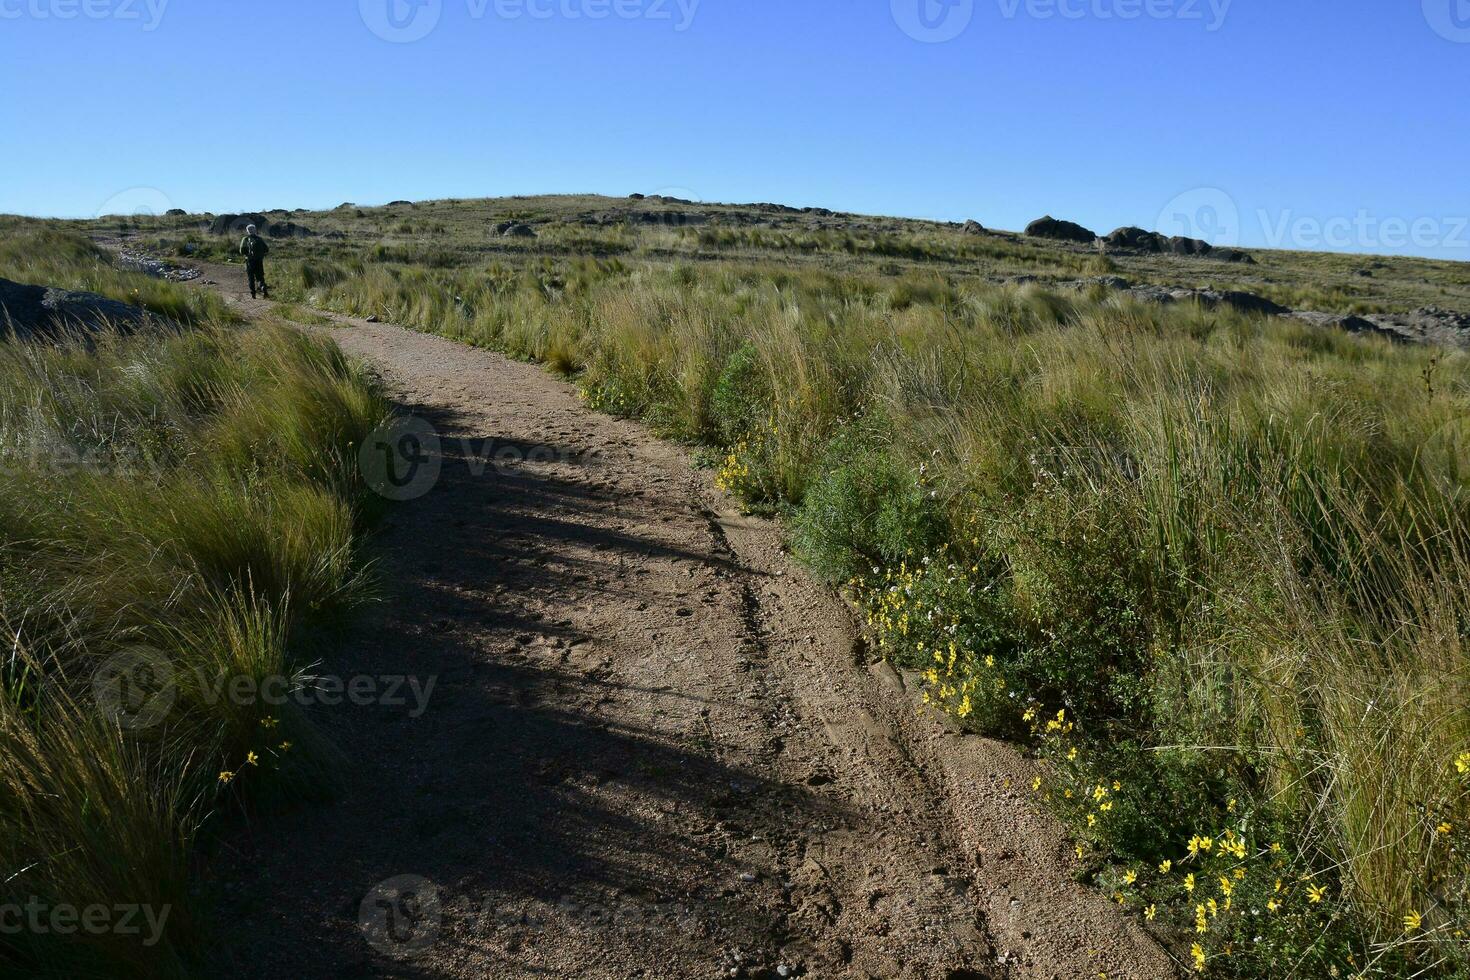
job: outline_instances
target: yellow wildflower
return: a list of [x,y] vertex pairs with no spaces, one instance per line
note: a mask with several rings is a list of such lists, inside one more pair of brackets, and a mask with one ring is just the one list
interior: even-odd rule
[[218,779],[220,783],[228,785],[230,783],[236,778],[236,773],[229,771],[223,771],[219,773]]
[[1418,911],[1414,911],[1404,916],[1403,920],[1406,934],[1412,934],[1416,932],[1421,928],[1423,920],[1421,915]]
[[1172,860],[1165,859],[1159,866],[1159,871],[1164,874],[1170,873],[1172,866]]
[[1195,970],[1200,973],[1204,972],[1207,960],[1204,950],[1198,943],[1192,945],[1191,952]]
[[1308,887],[1308,897],[1310,902],[1315,904],[1321,902],[1328,892],[1325,887],[1312,885]]

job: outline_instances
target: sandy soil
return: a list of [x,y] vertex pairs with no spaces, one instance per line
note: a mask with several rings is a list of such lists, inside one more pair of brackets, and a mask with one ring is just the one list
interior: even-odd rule
[[[345,677],[407,675],[434,686],[426,704],[343,706],[320,712],[351,765],[336,800],[264,819],[214,863],[225,898],[221,973],[255,977],[560,977],[1159,978],[1175,975],[1169,959],[1131,919],[1073,880],[1070,845],[1056,824],[1027,801],[1032,764],[1001,744],[954,734],[916,709],[913,684],[867,656],[846,606],[785,556],[776,526],[741,515],[679,449],[634,424],[588,411],[571,387],[534,366],[395,326],[336,317],[330,335],[380,373],[404,411],[430,422],[441,439],[441,474],[427,494],[397,506],[377,543],[388,600],[321,669]],[[247,313],[270,308],[245,294],[243,268],[206,265],[204,277]]]

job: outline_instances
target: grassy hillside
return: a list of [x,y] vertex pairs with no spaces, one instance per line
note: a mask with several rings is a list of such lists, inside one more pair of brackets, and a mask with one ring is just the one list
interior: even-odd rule
[[[277,255],[304,260],[355,258],[369,265],[394,263],[473,271],[494,263],[519,268],[547,259],[591,258],[705,265],[772,261],[790,270],[807,269],[890,278],[936,274],[959,284],[995,282],[1029,275],[1044,284],[1115,273],[1139,284],[1243,289],[1292,308],[1339,313],[1402,312],[1429,305],[1470,311],[1470,264],[1444,261],[1252,249],[1253,266],[1196,257],[1113,253],[1103,258],[1094,247],[1048,241],[996,230],[970,236],[958,225],[916,220],[798,211],[791,209],[570,195],[523,198],[437,201],[376,207],[345,206],[326,212],[266,212],[269,223],[294,222],[318,237],[272,243]],[[186,217],[114,219],[88,226],[137,231],[169,251],[228,257],[237,241],[207,234],[208,219]],[[528,222],[536,238],[506,238],[493,233],[497,223]]]
[[[353,449],[387,414],[386,403],[336,349],[281,327],[234,325],[213,296],[118,270],[85,240],[65,232],[12,225],[0,241],[0,277],[99,291],[173,317],[180,326],[53,347],[0,342],[0,757],[0,907],[36,916],[36,926],[0,933],[0,974],[19,976],[165,977],[190,975],[208,928],[190,871],[194,841],[213,816],[266,794],[297,793],[320,780],[329,752],[301,715],[215,696],[222,678],[283,676],[298,683],[324,628],[362,596],[365,581],[355,533],[365,516]],[[77,917],[97,908],[99,917],[80,929]]]
[[[1086,874],[1199,970],[1239,977],[1466,975],[1470,850],[1470,539],[1466,538],[1470,371],[1468,356],[1188,305],[1163,307],[1064,283],[1110,273],[1141,283],[1244,289],[1299,309],[1393,313],[1427,305],[1470,310],[1470,266],[1442,262],[1254,251],[1254,266],[1187,257],[1123,255],[923,222],[762,209],[568,197],[401,205],[289,216],[319,236],[275,243],[278,290],[290,302],[385,318],[542,361],[574,378],[591,403],[705,447],[723,485],[751,505],[786,517],[796,552],[865,607],[876,647],[897,663],[927,672],[930,699],[969,727],[1023,741],[1053,763],[1035,793],[1073,823]],[[202,233],[195,218],[130,221],[126,229],[162,252],[226,258],[234,242]],[[536,237],[498,237],[494,224],[530,222]]]

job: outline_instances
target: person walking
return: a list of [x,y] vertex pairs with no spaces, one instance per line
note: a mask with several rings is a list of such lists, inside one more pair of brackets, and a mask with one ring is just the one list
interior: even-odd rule
[[258,235],[256,226],[252,224],[247,227],[245,236],[240,245],[239,252],[246,260],[248,284],[252,298],[257,296],[257,286],[264,297],[269,299],[269,289],[265,278],[264,261],[269,249],[265,240]]

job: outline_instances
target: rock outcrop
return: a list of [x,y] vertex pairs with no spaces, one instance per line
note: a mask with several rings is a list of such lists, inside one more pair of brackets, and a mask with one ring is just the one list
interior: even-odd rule
[[536,237],[536,232],[530,225],[515,221],[503,221],[495,226],[495,233],[502,237],[512,237],[531,238]]
[[1366,315],[1360,318],[1372,324],[1374,331],[1407,341],[1470,349],[1470,314],[1447,310],[1434,306],[1426,306],[1407,313],[1377,314]]
[[75,330],[94,332],[109,325],[130,329],[147,318],[147,312],[138,307],[112,300],[99,294],[17,283],[6,279],[0,279],[0,329],[6,337],[13,336],[22,339],[53,337]]
[[1104,239],[1110,248],[1153,254],[1167,253],[1186,256],[1207,256],[1220,261],[1254,264],[1254,259],[1246,252],[1233,248],[1216,248],[1204,240],[1180,236],[1170,237],[1133,226],[1128,226],[1114,230]]
[[212,235],[243,236],[247,227],[254,224],[260,232],[267,228],[268,222],[264,215],[257,213],[248,213],[244,214],[221,214],[216,216],[211,223],[209,230]]
[[316,233],[310,229],[289,221],[278,223],[272,223],[265,227],[265,231],[268,236],[274,238],[300,238],[315,237]]
[[1025,234],[1029,236],[1085,244],[1092,244],[1097,238],[1095,233],[1074,222],[1056,219],[1048,215],[1030,223],[1025,230]]

